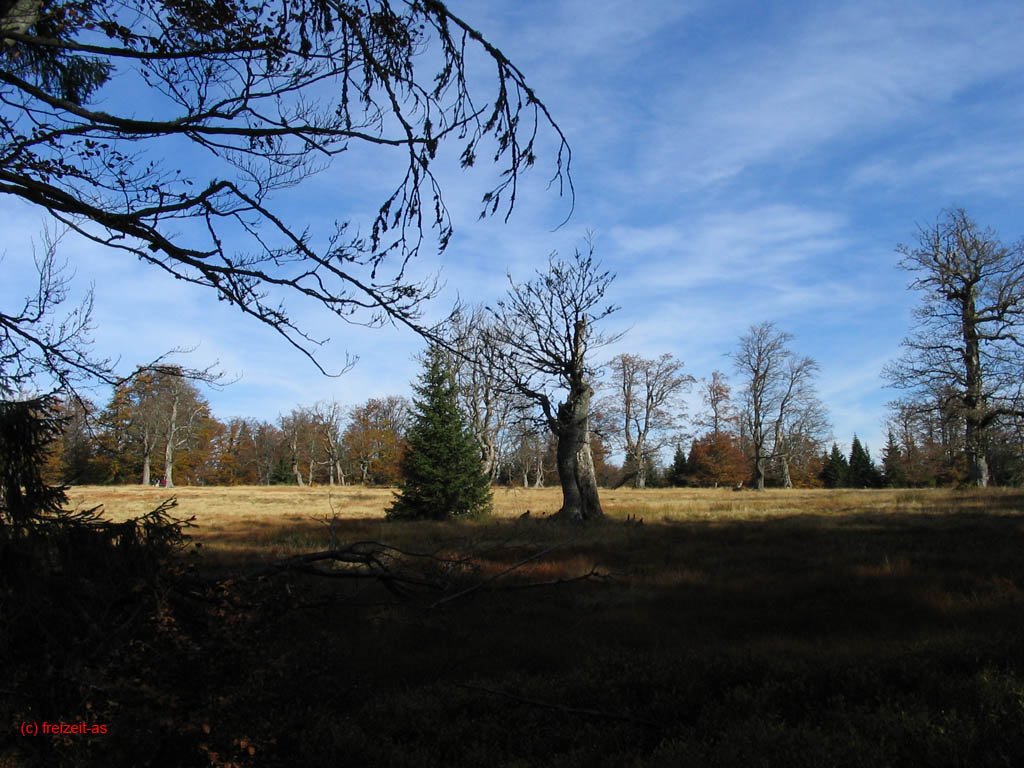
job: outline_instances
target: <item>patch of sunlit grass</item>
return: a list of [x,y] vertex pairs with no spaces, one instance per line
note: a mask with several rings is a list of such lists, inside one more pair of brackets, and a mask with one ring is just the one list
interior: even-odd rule
[[855,566],[852,570],[855,575],[864,578],[880,578],[905,575],[911,572],[911,563],[906,557],[897,557],[891,558],[887,555],[882,558],[881,562]]
[[[786,552],[813,562],[841,541],[864,541],[863,537],[850,538],[848,534],[891,529],[892,520],[927,519],[929,527],[943,526],[942,519],[963,528],[972,514],[1019,514],[1024,508],[1024,492],[1012,489],[960,490],[936,489],[868,490],[769,490],[762,493],[727,489],[605,489],[601,497],[609,522],[605,525],[581,529],[543,525],[543,519],[556,511],[561,501],[560,488],[494,488],[494,513],[485,520],[442,523],[388,523],[384,517],[394,495],[394,489],[347,486],[302,488],[291,486],[146,488],[140,486],[74,487],[69,493],[71,507],[84,508],[102,504],[109,517],[116,520],[144,514],[172,495],[178,499],[177,517],[195,517],[196,528],[190,531],[210,555],[222,554],[229,557],[283,557],[372,538],[419,551],[502,551],[505,558],[518,547],[545,548],[555,543],[601,549],[606,562],[617,568],[628,559],[630,572],[637,575],[637,563],[647,563],[663,582],[675,568],[705,574],[709,571],[679,558],[701,554],[687,550],[684,536],[671,552],[661,552],[663,536],[650,534],[651,527],[700,526],[691,532],[721,531],[722,543],[715,549],[734,570],[745,566],[728,558],[730,548],[740,547],[748,555],[770,528],[734,528],[742,523],[761,522],[775,526],[795,525],[801,532],[787,541]],[[855,576],[901,575],[910,565],[898,554],[881,553],[876,560],[857,561]],[[825,537],[826,548],[817,552],[799,549],[812,530]],[[762,567],[765,560],[755,558],[756,567]],[[773,552],[762,555],[770,561]]]

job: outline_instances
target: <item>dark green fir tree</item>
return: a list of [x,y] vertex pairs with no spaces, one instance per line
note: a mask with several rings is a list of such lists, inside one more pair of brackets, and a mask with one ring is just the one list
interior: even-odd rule
[[413,422],[406,438],[407,446],[401,462],[402,480],[399,491],[387,514],[393,520],[427,519],[438,520],[482,516],[491,510],[491,492],[489,479],[483,471],[479,448],[467,428],[457,403],[457,391],[448,355],[440,348],[432,347],[426,354],[419,384],[415,386]]
[[682,443],[676,446],[671,467],[666,474],[666,478],[668,485],[675,487],[685,487],[688,483],[688,470],[686,453],[683,448]]
[[51,445],[60,434],[62,421],[58,416],[58,405],[55,396],[48,395],[32,399],[19,401],[0,399],[0,534],[4,529],[16,536],[28,530],[47,517],[58,513],[67,501],[65,486],[52,486],[44,478],[42,469]]
[[907,486],[906,472],[904,466],[904,456],[892,430],[888,431],[887,443],[882,454],[882,472],[883,484],[887,487],[897,488]]
[[825,461],[822,473],[822,480],[826,488],[833,488],[846,487],[848,482],[849,469],[849,465],[846,458],[839,449],[837,444],[833,443],[831,451]]
[[881,483],[880,474],[867,450],[855,435],[853,439],[849,461],[848,486],[856,488],[877,488]]

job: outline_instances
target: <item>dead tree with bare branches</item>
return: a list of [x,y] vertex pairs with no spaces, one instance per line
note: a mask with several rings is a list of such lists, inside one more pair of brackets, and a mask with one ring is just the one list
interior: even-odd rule
[[683,416],[683,406],[680,397],[696,379],[690,375],[683,373],[683,362],[666,353],[653,359],[626,353],[614,357],[609,366],[610,378],[607,387],[611,392],[605,401],[607,415],[615,426],[615,433],[625,451],[627,471],[631,474],[635,488],[645,488],[648,468],[654,458],[671,440]]
[[913,411],[942,415],[963,426],[969,483],[983,487],[989,483],[990,435],[1002,421],[1024,417],[1021,381],[1024,377],[1024,243],[1005,246],[992,229],[983,229],[961,209],[946,211],[933,226],[919,228],[917,247],[899,246],[902,267],[916,275],[909,287],[920,292],[921,302],[915,310],[916,326],[912,335],[903,341],[904,354],[886,368],[885,375],[894,386],[910,393],[903,407]]
[[557,468],[563,496],[562,506],[556,516],[574,523],[603,518],[591,448],[590,415],[595,371],[591,358],[593,351],[610,343],[619,337],[593,333],[594,326],[618,308],[605,302],[605,295],[615,276],[595,261],[592,243],[588,241],[586,254],[576,250],[570,259],[559,259],[555,253],[549,257],[548,269],[527,282],[517,283],[509,276],[508,296],[491,310],[495,320],[492,328],[495,344],[506,350],[502,363],[503,377],[510,389],[521,394],[540,408],[544,422],[557,440]]

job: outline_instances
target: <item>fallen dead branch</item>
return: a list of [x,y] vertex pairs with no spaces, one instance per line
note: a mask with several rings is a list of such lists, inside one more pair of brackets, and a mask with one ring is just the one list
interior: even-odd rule
[[[415,588],[447,593],[452,586],[450,575],[479,569],[479,559],[471,555],[457,558],[403,550],[377,541],[363,541],[340,548],[333,548],[292,556],[271,563],[231,581],[257,579],[284,573],[299,573],[332,579],[374,580],[397,596],[408,597]],[[606,579],[609,575],[594,568],[578,576],[496,585],[499,580],[561,548],[563,543],[541,550],[519,560],[487,578],[438,599],[428,607],[432,610],[482,591],[509,591],[553,587],[598,579]]]
[[530,582],[504,585],[500,587],[490,587],[493,589],[499,589],[506,591],[524,590],[537,588],[552,587],[592,580],[604,580],[610,578],[610,574],[598,571],[599,570],[595,567],[585,573],[574,577],[551,579],[552,580]]
[[563,544],[558,544],[537,552],[512,564],[503,570],[480,582],[437,601],[430,606],[432,610],[478,591],[527,564],[540,558],[560,548]]
[[[374,541],[366,541],[352,544],[343,548],[336,548],[298,555],[277,561],[243,576],[242,580],[260,578],[285,572],[298,572],[332,579],[374,579],[394,594],[406,597],[408,588],[416,587],[440,591],[447,589],[447,580],[431,575],[423,569],[414,572],[408,568],[408,560],[417,561],[447,572],[466,566],[467,559],[450,559],[431,554],[411,552]],[[328,562],[335,567],[325,568],[317,565]]]

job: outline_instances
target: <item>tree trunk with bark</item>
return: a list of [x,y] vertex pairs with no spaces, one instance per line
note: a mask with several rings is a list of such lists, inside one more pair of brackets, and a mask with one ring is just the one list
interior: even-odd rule
[[142,437],[143,455],[142,475],[141,482],[144,486],[150,486],[152,481],[151,470],[152,459],[151,458],[155,441],[152,437],[148,425],[143,431]]
[[791,489],[793,486],[790,470],[790,464],[788,456],[784,453],[779,455],[779,459],[782,472],[782,483],[784,488]]
[[946,440],[950,463],[966,459],[969,484],[984,488],[991,481],[987,453],[992,438],[1000,435],[1002,419],[1022,419],[1020,350],[1024,342],[1024,241],[1006,247],[993,230],[979,227],[962,208],[944,211],[934,226],[919,229],[917,247],[899,246],[900,266],[917,275],[909,287],[922,292],[921,304],[913,311],[919,322],[913,335],[904,340],[905,354],[885,368],[885,376],[897,387],[911,391],[910,404],[919,411],[934,413],[941,421],[942,436],[960,434],[963,441]]
[[297,431],[293,433],[291,443],[291,471],[296,480],[296,484],[301,488],[305,485],[302,472],[299,464],[298,445],[298,438]]
[[764,455],[759,450],[755,456],[754,467],[755,474],[754,481],[754,486],[756,490],[761,491],[765,490],[765,483],[766,471],[765,466],[766,460]]
[[978,320],[974,287],[972,285],[965,293],[962,310],[962,322],[964,342],[965,385],[964,406],[965,445],[968,462],[968,479],[971,484],[978,487],[987,487],[989,480],[989,473],[983,437],[985,432],[984,415],[986,408],[984,392]]
[[167,432],[167,437],[164,454],[164,485],[169,488],[174,486],[173,479],[173,460],[177,437],[178,423],[179,395],[176,392],[172,399],[172,403]]
[[497,470],[497,448],[493,436],[489,434],[485,434],[477,437],[481,452],[481,458],[482,470],[487,476],[493,480],[496,476]]
[[602,519],[604,515],[600,502],[590,441],[589,418],[590,403],[593,391],[590,386],[579,382],[570,392],[569,398],[559,406],[555,433],[558,439],[557,452],[558,473],[563,495],[563,504],[554,518],[576,523]]
[[790,470],[790,459],[783,433],[783,425],[784,415],[781,413],[775,424],[775,436],[774,440],[775,454],[779,462],[781,473],[782,487],[788,489],[792,489],[793,485]]
[[[512,283],[506,300],[500,301],[490,329],[495,341],[504,351],[499,362],[502,375],[507,378],[509,388],[540,407],[547,427],[557,439],[556,462],[563,498],[562,505],[553,519],[582,523],[603,518],[590,439],[590,408],[593,390],[588,380],[595,374],[587,362],[589,352],[616,341],[618,337],[591,336],[590,325],[616,311],[613,305],[600,308],[614,275],[600,270],[594,261],[592,243],[588,241],[589,251],[585,256],[577,250],[572,261],[561,261],[552,253],[546,273],[538,273],[536,280],[519,285]],[[556,406],[555,389],[565,392],[565,399]]]
[[634,465],[636,469],[636,474],[634,480],[634,487],[638,489],[645,489],[647,476],[647,463],[644,449],[639,446],[633,457]]

